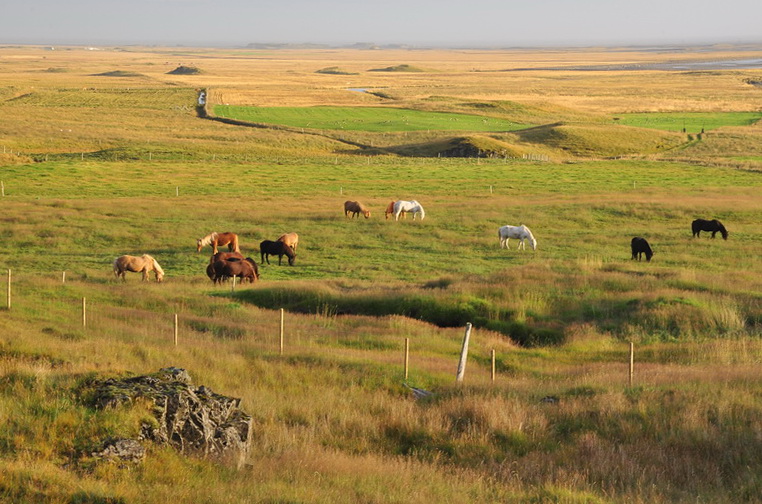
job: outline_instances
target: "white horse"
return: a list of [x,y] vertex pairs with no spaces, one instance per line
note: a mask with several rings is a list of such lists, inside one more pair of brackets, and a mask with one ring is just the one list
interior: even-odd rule
[[399,220],[399,217],[402,212],[408,212],[413,214],[413,220],[415,220],[417,214],[420,214],[420,219],[423,220],[425,216],[424,208],[415,200],[409,201],[402,200],[394,202],[394,212],[395,220]]
[[518,247],[520,249],[525,249],[525,239],[528,239],[533,250],[536,250],[537,242],[529,228],[522,224],[519,226],[513,226],[507,225],[499,228],[498,233],[501,248],[509,248],[508,242],[510,238],[520,239]]

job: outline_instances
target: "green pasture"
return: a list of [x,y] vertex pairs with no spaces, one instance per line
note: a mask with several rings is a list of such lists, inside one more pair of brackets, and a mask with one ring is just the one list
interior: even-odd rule
[[703,130],[708,131],[727,126],[747,126],[753,124],[762,119],[762,112],[728,112],[706,113],[675,112],[667,113],[647,113],[619,114],[614,119],[616,123],[632,126],[672,131],[681,131],[685,129],[687,133],[699,133]]
[[519,130],[532,126],[501,119],[475,115],[421,111],[409,109],[369,107],[252,107],[218,105],[213,108],[217,116],[256,123],[325,130],[361,131],[382,133],[387,132],[422,131],[428,130],[445,131],[501,132]]

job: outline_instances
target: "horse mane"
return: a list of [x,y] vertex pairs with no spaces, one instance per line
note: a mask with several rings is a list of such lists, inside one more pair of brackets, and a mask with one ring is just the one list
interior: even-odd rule
[[206,246],[211,244],[213,240],[217,238],[218,234],[217,232],[213,232],[208,235],[204,237],[199,239],[198,242],[200,246]]
[[724,226],[719,220],[715,220],[716,224],[717,222],[718,229],[725,240],[727,239],[729,233],[728,232]]
[[153,267],[154,269],[159,275],[164,276],[164,271],[159,264],[154,258],[151,258]]

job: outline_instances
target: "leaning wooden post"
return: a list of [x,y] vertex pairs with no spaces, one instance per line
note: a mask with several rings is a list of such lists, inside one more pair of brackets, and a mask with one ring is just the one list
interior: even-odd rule
[[62,284],[65,284],[66,278],[66,273],[65,269],[62,273]]
[[280,355],[283,355],[284,349],[284,310],[282,307],[280,310],[280,326],[279,337],[280,335],[279,342],[279,351]]
[[495,349],[491,349],[491,380],[494,384],[496,377],[496,354]]
[[404,379],[406,383],[408,379],[409,369],[409,338],[407,337],[405,338],[404,359]]
[[629,387],[631,388],[633,384],[634,366],[634,343],[630,342],[629,365]]
[[237,277],[235,275],[232,277],[231,292],[233,292],[235,291],[236,283],[236,279]]
[[456,380],[458,382],[462,382],[464,377],[466,365],[470,335],[472,327],[472,325],[469,321],[466,326],[460,358],[457,371]]
[[85,328],[87,323],[86,310],[86,299],[84,296],[82,299],[82,322],[83,328]]
[[177,346],[178,344],[179,326],[178,313],[174,314],[174,345]]
[[12,273],[11,269],[8,269],[7,284],[7,309],[10,310],[11,308],[11,286],[12,282],[11,277],[12,277]]

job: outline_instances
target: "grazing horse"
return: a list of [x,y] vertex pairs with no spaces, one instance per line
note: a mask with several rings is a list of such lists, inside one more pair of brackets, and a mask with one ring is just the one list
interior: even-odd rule
[[[391,201],[388,205],[385,211],[385,219],[388,219],[390,215],[394,215],[394,206],[396,202],[397,201]],[[407,217],[405,211],[401,211],[401,216],[403,219]]]
[[403,212],[409,212],[413,213],[413,220],[415,220],[417,214],[419,214],[422,221],[425,217],[425,212],[422,206],[415,200],[407,201],[403,200],[399,200],[394,203],[394,212],[395,220],[399,220],[399,215]]
[[528,240],[533,250],[536,250],[537,245],[537,241],[527,226],[523,225],[517,226],[513,226],[507,225],[503,226],[498,229],[498,234],[500,242],[500,247],[508,249],[510,248],[508,243],[510,238],[518,239],[520,242],[517,248],[525,250],[525,240]]
[[346,217],[350,217],[350,212],[352,218],[357,217],[359,218],[360,213],[362,213],[366,219],[370,217],[371,213],[370,210],[361,203],[357,201],[346,201],[344,204],[344,211]]
[[164,271],[156,260],[147,253],[139,257],[126,255],[116,258],[113,263],[113,270],[117,279],[121,277],[126,282],[126,272],[142,272],[142,280],[145,281],[149,280],[148,272],[154,271],[157,282],[162,282],[164,275]]
[[291,232],[292,233],[287,233],[280,236],[277,240],[284,243],[290,247],[295,253],[299,241],[299,237],[297,233]]
[[246,258],[242,260],[236,258],[232,258],[228,260],[221,259],[207,265],[207,274],[212,281],[216,284],[220,284],[229,278],[234,277],[240,278],[242,282],[249,281],[253,283],[259,279],[259,275],[258,268],[254,260],[250,258]]
[[212,245],[214,255],[218,252],[218,246],[222,246],[227,245],[230,252],[240,252],[237,234],[230,232],[220,233],[214,232],[206,236],[197,240],[197,252],[200,252],[204,246]]
[[631,241],[631,245],[632,259],[635,260],[641,261],[642,255],[645,254],[647,262],[649,262],[654,254],[647,240],[641,237],[634,237]]
[[279,259],[279,265],[281,265],[282,258],[285,254],[287,256],[289,265],[293,265],[295,260],[296,255],[291,248],[285,242],[265,240],[260,243],[261,263],[265,263],[270,264],[269,255],[278,255]]
[[234,261],[240,261],[245,259],[243,255],[239,252],[219,252],[212,255],[210,259],[210,264],[211,264],[219,260]]
[[715,238],[715,233],[720,232],[724,240],[727,240],[729,233],[721,222],[715,219],[713,220],[697,219],[692,222],[692,229],[693,237],[700,237],[700,231],[712,232],[711,238]]

